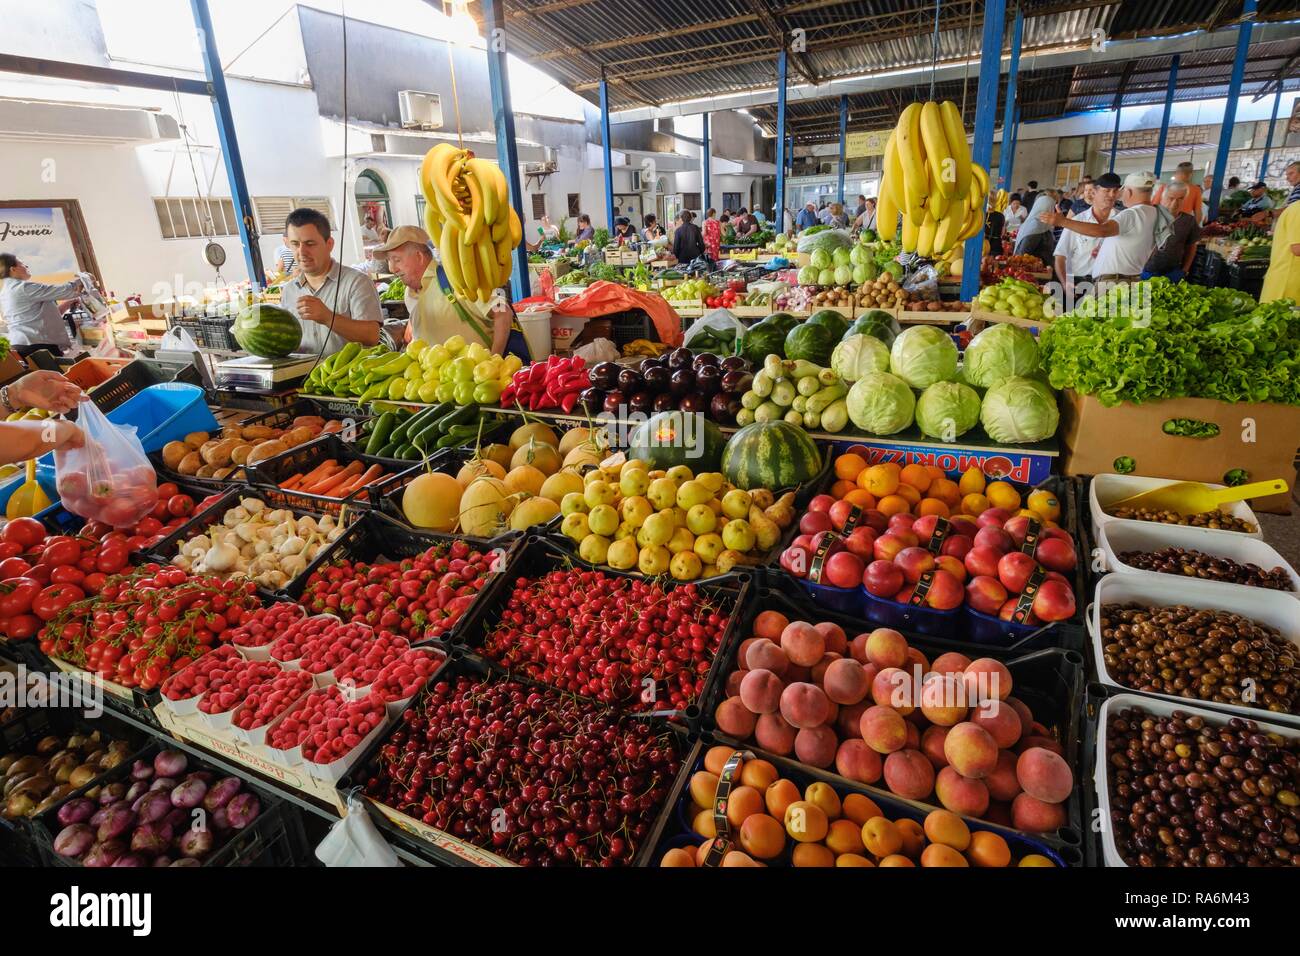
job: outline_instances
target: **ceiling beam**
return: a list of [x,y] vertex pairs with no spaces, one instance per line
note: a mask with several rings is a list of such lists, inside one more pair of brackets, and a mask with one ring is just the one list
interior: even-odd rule
[[547,2],[541,2],[528,6],[512,3],[507,9],[506,15],[507,21],[558,12],[596,2],[596,0],[547,0]]
[[1203,27],[1207,32],[1212,31],[1221,25],[1227,11],[1228,7],[1235,4],[1238,0],[1219,0]]
[[[711,20],[673,28],[671,32],[659,31],[634,35],[622,38],[577,46],[568,46],[546,52],[532,58],[537,61],[546,61],[576,54],[585,51],[597,51],[634,46],[655,41],[674,39],[681,36],[753,22],[760,18],[755,14],[746,14],[720,19]],[[671,55],[678,52],[687,53],[699,48],[692,47],[679,50],[667,51],[661,55]]]
[[1256,102],[1273,90],[1275,86],[1280,88],[1282,83],[1287,79],[1290,72],[1300,60],[1300,51],[1296,51],[1283,65],[1277,72],[1253,98],[1252,102]]
[[[758,17],[778,51],[786,48],[786,30],[771,13],[767,6],[767,0],[748,0],[749,7]],[[817,85],[819,81],[817,75],[805,53],[791,51],[789,55],[794,64],[796,71],[809,83]]]

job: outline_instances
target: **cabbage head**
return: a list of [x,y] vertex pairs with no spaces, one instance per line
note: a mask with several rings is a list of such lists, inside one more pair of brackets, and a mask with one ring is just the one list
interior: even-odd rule
[[888,372],[873,372],[858,380],[852,387],[847,397],[848,416],[858,428],[875,435],[890,435],[906,429],[912,422],[915,405],[915,398],[911,390],[903,380]]
[[836,345],[831,356],[831,369],[845,381],[852,383],[873,372],[883,372],[889,369],[889,350],[880,340],[870,335],[857,334],[848,336]]
[[910,386],[917,389],[923,389],[939,381],[951,381],[956,375],[958,359],[957,347],[949,335],[936,327],[919,325],[907,328],[896,338],[891,348],[890,367],[892,372]]
[[916,421],[921,432],[927,436],[950,442],[971,429],[980,420],[981,402],[978,394],[970,386],[956,382],[938,382],[926,388],[917,401],[915,412]]
[[1040,369],[1038,344],[1029,331],[1011,324],[996,323],[983,330],[972,339],[965,350],[964,359],[965,378],[973,385],[983,388],[989,388],[1011,377],[1026,377]]
[[998,443],[1012,444],[1042,441],[1052,436],[1057,428],[1059,416],[1055,393],[1039,380],[1023,377],[1012,377],[989,389],[983,400],[980,419],[989,438]]

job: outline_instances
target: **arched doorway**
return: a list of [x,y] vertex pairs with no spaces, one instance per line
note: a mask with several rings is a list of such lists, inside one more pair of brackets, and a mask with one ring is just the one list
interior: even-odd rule
[[[367,248],[380,244],[386,237],[392,226],[392,221],[389,196],[386,186],[378,173],[367,169],[358,174],[355,191],[359,219],[362,231],[363,245]],[[367,221],[373,218],[373,226]]]

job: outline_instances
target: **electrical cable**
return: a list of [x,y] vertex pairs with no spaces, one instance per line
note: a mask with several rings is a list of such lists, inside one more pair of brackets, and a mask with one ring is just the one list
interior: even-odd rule
[[940,26],[940,0],[935,0],[933,38],[932,36],[932,53],[929,101],[934,102],[935,96],[936,76]]

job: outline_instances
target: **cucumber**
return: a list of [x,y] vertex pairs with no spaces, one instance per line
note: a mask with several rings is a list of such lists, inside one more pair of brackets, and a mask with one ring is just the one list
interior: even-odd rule
[[441,416],[454,408],[450,402],[426,408],[410,416],[392,432],[391,440],[398,441],[404,441],[411,435],[412,430]]
[[479,413],[476,405],[458,406],[445,415],[408,434],[409,441],[418,449],[427,451],[432,442],[444,435],[452,428],[458,425],[466,424]]
[[365,448],[365,453],[371,455],[377,454],[388,442],[388,437],[396,427],[397,417],[394,412],[385,412],[376,422]]
[[396,449],[393,455],[387,456],[406,461],[415,461],[420,460],[421,456],[417,450],[408,443],[402,445]]

